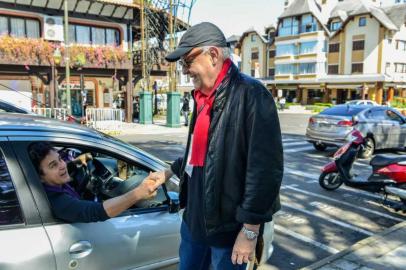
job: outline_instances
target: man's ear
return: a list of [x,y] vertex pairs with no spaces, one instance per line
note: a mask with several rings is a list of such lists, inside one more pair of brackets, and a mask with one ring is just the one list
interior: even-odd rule
[[215,47],[213,47],[209,49],[209,52],[211,57],[212,65],[214,66],[218,63],[220,55],[219,49]]

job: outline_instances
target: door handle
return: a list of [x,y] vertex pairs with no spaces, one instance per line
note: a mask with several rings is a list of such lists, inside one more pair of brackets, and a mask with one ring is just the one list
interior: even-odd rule
[[69,252],[72,258],[75,259],[79,259],[87,256],[92,252],[93,248],[90,242],[88,241],[79,241],[73,244],[72,244],[69,250]]

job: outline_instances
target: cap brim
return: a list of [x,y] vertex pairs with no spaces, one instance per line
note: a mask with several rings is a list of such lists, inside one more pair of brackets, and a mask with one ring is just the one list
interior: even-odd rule
[[171,53],[166,56],[165,59],[169,62],[174,62],[180,59],[182,56],[186,54],[194,48],[192,48],[179,47]]

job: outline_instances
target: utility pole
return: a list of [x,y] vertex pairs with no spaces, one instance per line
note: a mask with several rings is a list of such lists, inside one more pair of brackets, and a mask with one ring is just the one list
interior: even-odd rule
[[66,85],[66,96],[67,102],[66,100],[67,110],[67,114],[72,116],[71,103],[70,80],[70,66],[69,45],[69,37],[68,10],[68,0],[64,0],[64,28],[65,38],[64,36],[65,42],[65,59],[66,79],[65,77]]
[[[171,53],[174,49],[174,34],[173,15],[173,7],[172,0],[170,0],[169,3],[169,42],[170,51]],[[177,91],[176,90],[176,78],[175,74],[176,68],[176,64],[175,62],[171,62],[169,68],[169,92]]]
[[140,21],[141,27],[141,55],[142,75],[142,85],[144,88],[146,81],[146,61],[145,63],[146,58],[145,51],[146,51],[145,40],[145,19],[144,4],[144,0],[141,0],[141,23]]

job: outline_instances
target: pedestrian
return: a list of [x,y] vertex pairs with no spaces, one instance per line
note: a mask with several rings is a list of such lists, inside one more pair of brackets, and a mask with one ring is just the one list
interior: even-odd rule
[[186,92],[184,95],[182,106],[182,113],[184,117],[185,122],[184,125],[187,126],[188,126],[189,118],[190,107],[189,106],[189,100],[188,95]]
[[137,96],[133,98],[133,120],[134,124],[135,122],[139,122],[140,107],[139,100],[139,96]]
[[177,49],[165,57],[170,63],[179,60],[184,74],[189,75],[193,80],[194,89],[192,93],[194,104],[185,155],[173,162],[170,168],[164,171],[153,173],[154,180],[164,183],[175,173],[179,178],[180,206],[185,209],[181,228],[180,261],[179,269],[209,269],[210,263],[213,270],[244,269],[249,260],[253,260],[258,241],[262,236],[264,223],[271,221],[274,213],[280,209],[279,192],[283,174],[283,154],[280,127],[277,111],[272,95],[260,82],[239,72],[238,68],[229,59],[230,52],[223,33],[218,27],[211,23],[203,22],[188,29],[181,39]]
[[286,101],[285,97],[281,97],[279,101],[280,109],[282,111],[285,109]]

